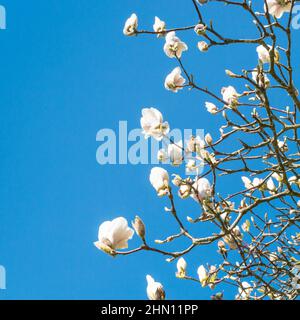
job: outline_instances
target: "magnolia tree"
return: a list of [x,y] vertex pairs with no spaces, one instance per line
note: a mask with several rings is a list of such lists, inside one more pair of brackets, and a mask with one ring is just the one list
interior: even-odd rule
[[[126,21],[123,32],[127,36],[150,34],[164,39],[164,51],[167,57],[176,60],[179,65],[165,78],[165,88],[175,93],[184,89],[193,89],[207,95],[206,110],[213,117],[223,117],[224,124],[220,127],[220,136],[214,140],[209,133],[203,139],[195,135],[185,144],[181,141],[175,141],[169,137],[169,124],[164,120],[160,111],[155,108],[142,109],[141,126],[145,137],[168,142],[167,148],[159,150],[158,159],[162,162],[169,160],[173,166],[187,166],[185,177],[169,173],[161,167],[152,168],[149,179],[158,196],[168,198],[170,206],[165,208],[178,224],[178,231],[164,240],[156,240],[155,246],[147,239],[145,225],[140,217],[135,217],[131,229],[125,218],[121,217],[102,223],[99,228],[98,241],[94,243],[99,249],[112,256],[133,254],[140,251],[152,251],[167,257],[167,261],[177,261],[177,278],[196,281],[204,287],[216,288],[221,284],[235,287],[236,299],[296,299],[300,290],[299,232],[300,220],[300,177],[299,173],[300,161],[299,129],[300,101],[294,81],[294,70],[292,60],[292,34],[293,10],[298,1],[290,0],[241,1],[213,0],[190,0],[195,10],[194,24],[186,27],[167,28],[166,23],[156,17],[152,30],[141,30],[138,26],[138,17],[134,14]],[[222,88],[220,94],[196,83],[190,70],[185,67],[184,56],[189,46],[182,40],[185,32],[192,32],[201,39],[198,43],[198,49],[203,52],[215,47],[239,44],[251,51],[256,44],[257,64],[250,70],[233,71],[225,70],[233,85]],[[246,39],[229,38],[216,28],[211,21],[207,22],[203,14],[203,8],[212,2],[234,7],[248,14],[257,33],[256,37]],[[198,246],[210,246],[219,253],[222,261],[219,265],[202,265],[195,271],[187,269],[186,255]],[[191,198],[198,203],[200,215],[195,219],[187,217],[187,221],[178,214],[174,200],[175,196],[182,199]],[[147,295],[150,300],[161,300],[165,298],[164,286],[147,274]],[[234,194],[221,194],[219,187],[223,176],[230,176],[237,188]],[[209,234],[202,236],[189,232],[189,224],[209,224],[214,226],[206,229]],[[164,249],[164,244],[184,240],[190,242],[184,250],[170,252]],[[128,250],[128,243],[135,233],[141,238],[141,246]],[[241,81],[246,89],[239,93],[234,86],[234,81]],[[282,94],[285,99],[274,105],[272,96]],[[223,291],[212,296],[213,299],[223,299]],[[192,170],[197,174],[189,175]]]

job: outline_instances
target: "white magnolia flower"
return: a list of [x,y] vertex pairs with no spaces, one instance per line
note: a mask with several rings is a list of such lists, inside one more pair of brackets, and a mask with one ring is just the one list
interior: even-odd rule
[[156,281],[149,275],[146,276],[147,284],[147,295],[149,300],[164,300],[165,298],[165,292],[162,284],[158,282],[154,282]]
[[289,0],[267,0],[267,7],[265,5],[265,12],[267,12],[267,9],[268,7],[268,13],[272,15],[278,19],[282,17],[282,15],[286,12],[290,12],[292,5],[291,1]]
[[168,192],[169,186],[169,177],[168,172],[164,169],[160,167],[155,167],[151,169],[149,180],[152,185],[157,192],[159,196],[163,196],[164,195]]
[[241,283],[241,288],[238,289],[239,293],[239,298],[243,300],[247,300],[248,299],[250,295],[253,290],[252,286],[247,282],[245,281]]
[[193,187],[193,192],[191,196],[195,201],[201,201],[211,196],[211,186],[209,181],[205,178],[199,178],[198,180],[194,182]]
[[146,108],[142,109],[142,117],[140,121],[142,129],[143,129],[143,135],[144,133],[146,139],[151,136],[155,139],[159,141],[163,139],[164,135],[166,135],[169,131],[169,126],[168,122],[163,122],[163,117],[160,111],[154,108]]
[[216,114],[218,111],[218,109],[216,105],[210,102],[205,102],[205,106],[208,112],[212,114]]
[[186,80],[181,76],[181,71],[180,67],[177,67],[166,77],[164,85],[166,89],[174,92],[178,92],[178,90],[183,89],[183,86]]
[[224,101],[228,104],[233,106],[237,104],[239,95],[238,94],[236,90],[233,86],[227,86],[229,87],[224,87],[221,89],[221,93]]
[[270,81],[268,77],[263,73],[258,73],[257,69],[254,69],[252,72],[252,80],[258,84],[260,86],[266,88],[270,86]]
[[182,256],[177,262],[177,271],[176,276],[179,278],[185,277],[186,273],[187,264],[184,258]]
[[128,248],[128,240],[132,238],[134,233],[133,229],[130,228],[126,219],[122,217],[119,217],[111,221],[106,221],[101,224],[99,228],[98,235],[98,241],[94,242],[94,244],[97,248],[109,253],[117,249],[123,249]]
[[158,36],[158,37],[163,35],[162,34],[166,31],[166,23],[158,18],[159,17],[155,17],[155,22],[153,26],[153,29],[154,31],[159,33]]
[[177,57],[177,58],[181,58],[182,52],[188,50],[188,46],[177,37],[174,31],[167,33],[166,38],[166,42],[164,46],[164,51],[168,57],[172,58]]
[[183,144],[181,140],[179,142],[175,143],[170,143],[168,146],[168,156],[172,165],[176,166],[181,164],[183,160]]
[[199,280],[203,288],[206,284],[206,282],[208,278],[208,274],[207,271],[203,265],[202,265],[198,268],[197,272]]
[[[256,49],[258,56],[259,60],[263,63],[270,63],[271,59],[270,54],[270,52],[272,48],[270,45],[268,45],[269,49],[267,49],[262,45],[261,45],[256,48]],[[274,52],[275,58],[274,56],[274,61],[277,62],[279,61],[279,53],[275,48]]]
[[135,34],[137,29],[138,23],[138,18],[136,14],[134,12],[126,21],[123,30],[123,34],[127,36],[131,36]]

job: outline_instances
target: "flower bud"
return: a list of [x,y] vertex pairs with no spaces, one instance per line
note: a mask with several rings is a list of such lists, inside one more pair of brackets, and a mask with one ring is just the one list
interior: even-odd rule
[[164,169],[159,167],[155,167],[151,169],[151,172],[149,178],[150,182],[154,188],[157,192],[158,196],[163,196],[167,194],[169,190],[169,177],[168,172]]
[[218,109],[216,105],[210,102],[205,102],[205,106],[208,112],[212,114],[216,114],[218,111]]
[[193,219],[189,216],[186,217],[186,218],[188,222],[193,223],[194,223],[194,219]]
[[227,251],[224,241],[220,240],[217,245],[218,245],[219,253],[223,255],[224,258],[228,257],[227,256]]
[[191,186],[187,184],[182,184],[179,189],[178,193],[181,198],[184,199],[190,196],[191,194]]
[[175,174],[173,175],[174,177],[172,181],[173,184],[178,187],[182,184],[182,178],[178,175]]
[[267,187],[269,191],[276,191],[276,187],[272,178],[269,178],[267,181]]
[[137,234],[140,238],[144,240],[145,236],[145,226],[142,220],[137,216],[136,215],[134,222],[133,220],[132,225]]
[[245,232],[249,232],[250,230],[250,221],[248,220],[246,220],[245,223],[242,224],[242,230]]
[[217,270],[216,266],[211,266],[209,270],[209,274],[208,281],[206,282],[210,283],[207,285],[211,288],[209,289],[214,289],[215,285],[215,283],[217,276]]
[[112,244],[108,239],[104,239],[100,242],[101,241],[94,242],[94,245],[99,249],[105,253],[106,253],[112,256],[115,256],[116,254],[115,250],[112,248]]
[[240,207],[238,207],[242,209],[247,207],[247,204],[245,198],[243,198],[240,203]]
[[177,270],[176,277],[180,278],[184,278],[186,274],[187,263],[186,263],[185,259],[181,257],[178,261],[177,264]]
[[218,245],[219,251],[221,249],[225,249],[226,247],[225,248],[225,244],[221,239],[219,242],[218,240]]
[[208,51],[209,47],[209,45],[204,41],[199,41],[197,45],[199,50],[202,52],[204,52]]
[[205,136],[205,141],[207,144],[208,145],[212,145],[213,140],[210,134],[208,132]]
[[228,75],[230,77],[235,77],[236,75],[230,70],[226,69],[225,71],[226,75]]
[[216,294],[211,296],[211,299],[214,300],[223,300],[223,293],[221,292],[220,292],[216,293]]
[[165,292],[162,284],[158,282],[157,282],[149,275],[146,276],[147,282],[147,295],[149,300],[164,300],[165,298]]
[[204,35],[206,32],[207,27],[205,25],[201,24],[197,24],[194,29],[194,31],[195,31],[197,35]]
[[206,283],[208,278],[208,274],[204,266],[202,265],[198,268],[197,273],[199,278],[200,284],[201,282],[202,287],[206,286]]

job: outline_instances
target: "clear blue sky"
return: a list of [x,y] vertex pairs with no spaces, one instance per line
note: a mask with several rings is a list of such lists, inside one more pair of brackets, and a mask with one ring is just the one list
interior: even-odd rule
[[[167,264],[163,257],[149,253],[114,259],[97,250],[92,244],[97,238],[98,225],[103,221],[124,215],[129,221],[137,214],[143,218],[148,228],[149,238],[153,240],[176,231],[176,226],[163,209],[167,201],[157,197],[148,180],[151,165],[100,166],[95,158],[97,148],[96,133],[102,128],[117,129],[119,120],[127,120],[130,129],[138,127],[141,107],[152,106],[159,108],[173,128],[202,128],[217,136],[219,121],[204,110],[206,98],[195,92],[181,92],[175,95],[163,88],[164,77],[177,65],[175,61],[166,57],[162,50],[163,40],[152,37],[125,38],[122,33],[124,21],[133,12],[138,13],[141,27],[151,29],[155,14],[166,21],[169,27],[194,24],[197,20],[191,1],[169,1],[53,0],[1,0],[7,11],[7,31],[0,30],[1,59],[0,102],[0,264],[7,269],[7,290],[0,292],[0,299],[145,299],[146,274],[150,274],[164,284],[169,299],[207,299],[214,291],[175,278],[175,264]],[[238,83],[233,82],[224,75],[225,67],[237,71],[255,66],[257,60],[255,46],[247,51],[238,47],[213,49],[205,55],[196,49],[198,38],[192,31],[179,36],[188,43],[190,49],[184,56],[188,69],[192,71],[200,85],[212,87],[216,93],[225,85],[234,84],[240,91],[244,88]],[[234,16],[227,9],[215,11],[215,6],[205,9],[207,17],[215,17],[216,26],[226,27],[229,36],[239,33],[241,37],[254,30],[242,15]],[[201,264],[221,262],[214,247],[198,249],[186,257],[190,274],[196,276],[197,267]],[[197,216],[198,208],[192,199],[179,206],[180,216]],[[131,249],[140,243],[136,236],[130,243]],[[199,235],[206,235],[206,227],[199,225]],[[222,186],[229,193],[234,187],[227,183]],[[225,298],[232,298],[236,292],[228,291]],[[299,44],[295,51],[299,57]]]

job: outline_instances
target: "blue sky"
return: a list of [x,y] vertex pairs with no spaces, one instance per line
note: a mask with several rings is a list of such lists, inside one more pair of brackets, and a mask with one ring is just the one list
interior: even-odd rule
[[[217,136],[220,121],[209,115],[204,109],[206,98],[198,93],[185,91],[174,95],[163,88],[164,77],[176,66],[176,61],[166,57],[162,49],[164,40],[148,36],[127,39],[122,33],[124,21],[133,11],[138,14],[141,27],[151,29],[155,15],[161,17],[171,27],[190,25],[198,22],[191,1],[166,1],[55,0],[0,1],[7,11],[7,31],[0,30],[1,59],[0,112],[0,265],[5,266],[7,273],[7,290],[0,291],[0,299],[145,299],[146,273],[164,284],[169,299],[207,299],[214,291],[175,278],[175,264],[168,264],[163,257],[149,253],[139,253],[133,256],[112,258],[97,250],[92,244],[97,238],[98,225],[103,221],[124,215],[130,222],[137,213],[146,222],[148,238],[153,240],[176,231],[176,225],[163,209],[167,201],[157,197],[148,180],[151,165],[131,165],[99,166],[95,157],[97,148],[96,133],[102,128],[118,129],[118,120],[127,120],[129,129],[138,127],[142,107],[156,106],[174,128],[202,128]],[[191,48],[184,56],[187,68],[193,72],[198,83],[219,92],[222,86],[233,83],[224,74],[224,68],[239,71],[242,67],[251,68],[258,62],[254,45],[250,51],[237,46],[213,49],[206,54],[200,53],[195,46],[200,39],[191,31],[180,36]],[[241,37],[253,34],[253,28],[242,15],[234,16],[228,8],[217,11],[214,5],[204,11],[207,16],[214,17],[217,26],[225,27],[229,36],[239,33]],[[186,257],[191,275],[195,275],[198,266],[207,262],[213,264],[221,261],[216,253],[217,247],[204,247]],[[181,218],[187,215],[196,217],[197,207],[191,199],[179,205]],[[229,192],[235,188],[230,184],[219,185]],[[140,243],[136,236],[130,243],[131,249]],[[236,292],[226,291],[226,298],[232,298]],[[198,234],[205,234],[205,227],[199,225]],[[300,55],[297,43],[295,56]],[[242,91],[240,83],[233,84]]]

